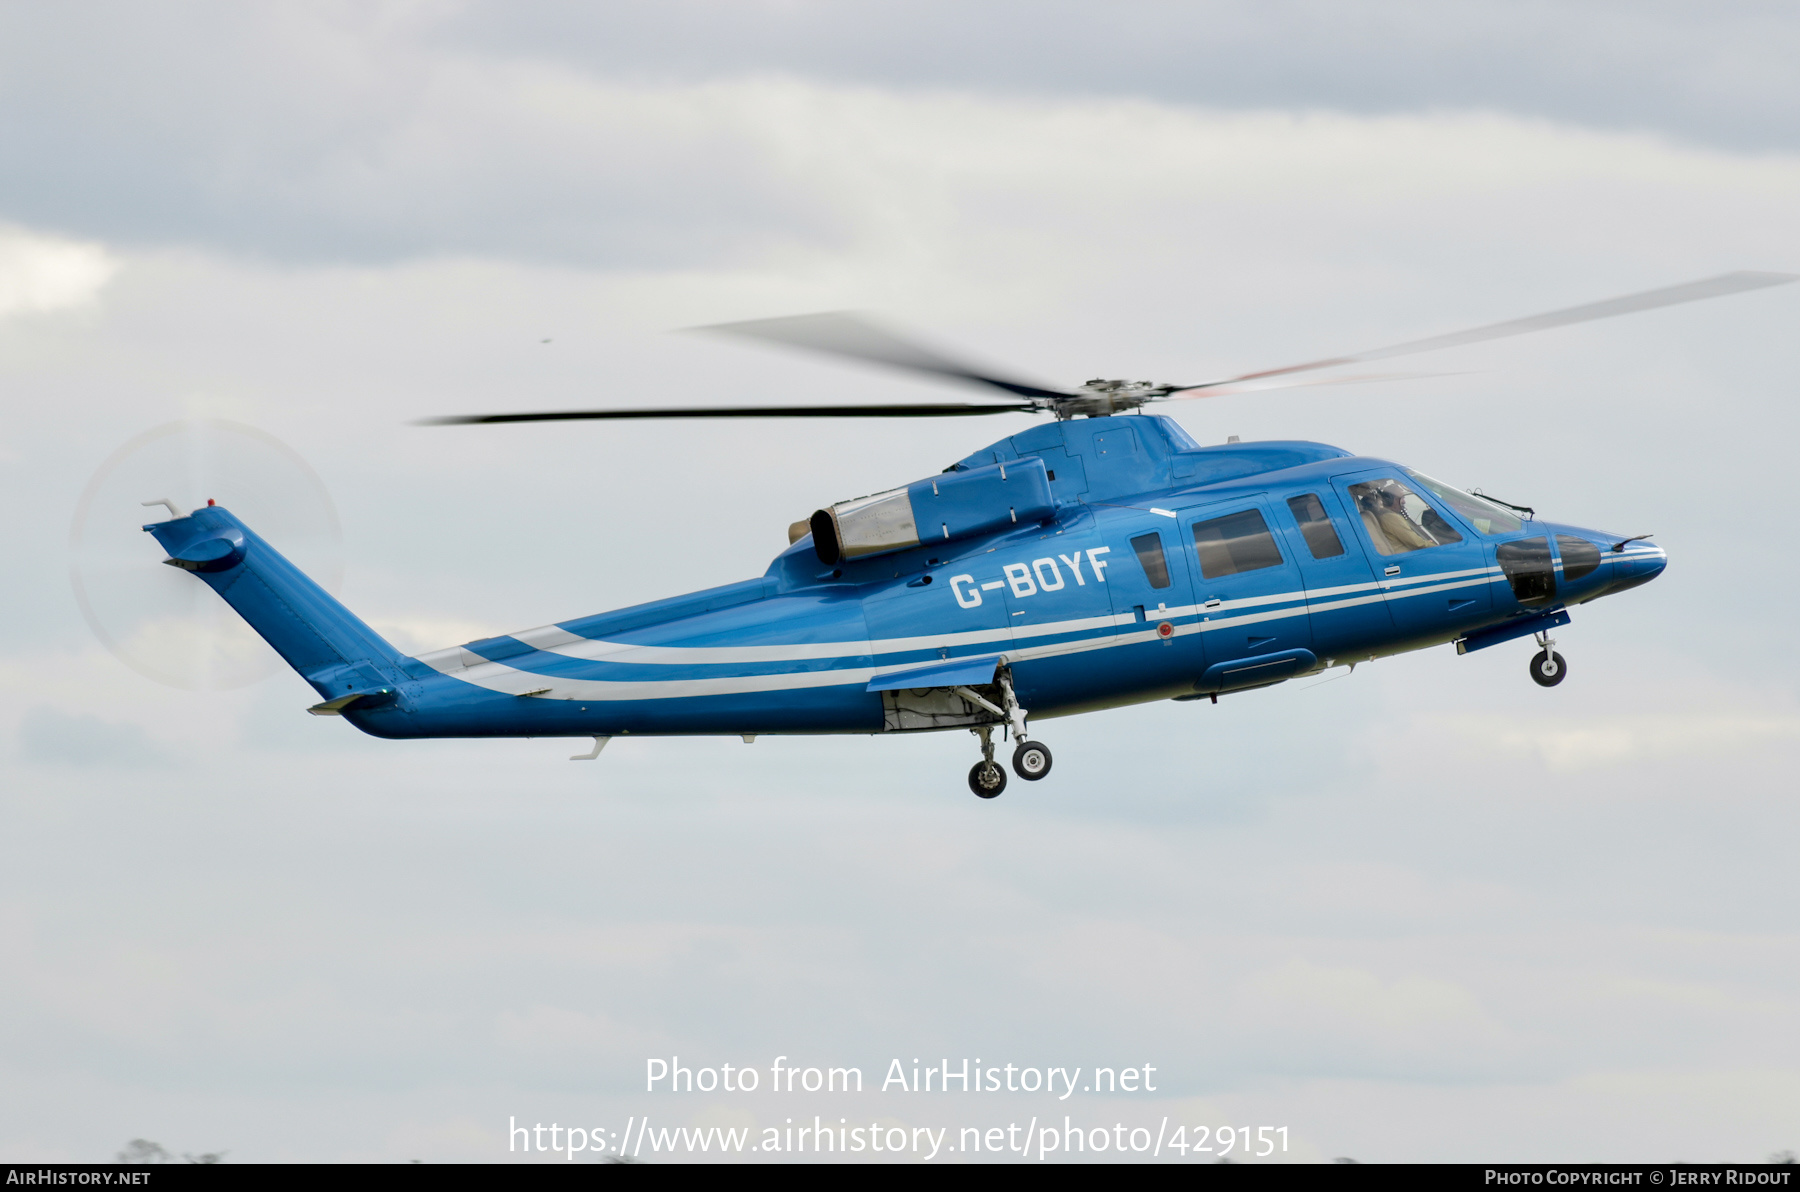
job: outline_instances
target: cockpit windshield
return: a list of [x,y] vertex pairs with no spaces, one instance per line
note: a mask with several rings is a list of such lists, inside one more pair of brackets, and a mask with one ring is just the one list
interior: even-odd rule
[[1486,499],[1455,488],[1410,469],[1403,469],[1407,475],[1466,519],[1482,534],[1491,536],[1518,531],[1523,527],[1523,522],[1515,513]]

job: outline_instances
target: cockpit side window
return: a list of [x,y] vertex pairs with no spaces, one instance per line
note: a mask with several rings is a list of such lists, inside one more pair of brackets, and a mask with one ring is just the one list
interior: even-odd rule
[[1388,556],[1462,541],[1462,535],[1427,502],[1397,479],[1381,479],[1350,485],[1349,492],[1371,542],[1379,554]]
[[1163,546],[1159,534],[1152,532],[1129,539],[1150,585],[1154,590],[1170,587],[1170,578]]
[[1345,553],[1343,545],[1319,496],[1311,493],[1288,499],[1287,503],[1314,559],[1334,558]]

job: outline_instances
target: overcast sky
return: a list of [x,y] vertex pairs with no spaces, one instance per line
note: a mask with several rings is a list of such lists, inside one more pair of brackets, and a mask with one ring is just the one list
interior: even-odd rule
[[[171,598],[137,500],[219,498],[283,545],[341,568],[346,602],[400,644],[419,651],[756,575],[814,507],[913,480],[1029,423],[415,428],[426,414],[600,404],[893,400],[946,395],[904,378],[669,331],[722,320],[858,307],[1054,384],[1100,375],[1183,381],[1358,349],[1740,268],[1800,271],[1800,12],[1773,4],[788,4],[0,5],[0,484],[9,510],[0,637],[0,1158],[102,1160],[135,1136],[237,1159],[504,1159],[507,1120],[763,1124],[816,1113],[958,1128],[1067,1113],[1084,1122],[1288,1125],[1295,1159],[1754,1160],[1800,1144],[1800,954],[1791,860],[1800,712],[1788,539],[1800,286],[1423,357],[1424,381],[1191,402],[1177,413],[1197,439],[1319,438],[1619,534],[1655,532],[1672,565],[1654,585],[1582,608],[1558,638],[1572,675],[1551,692],[1529,682],[1524,643],[1459,658],[1445,648],[1204,705],[1162,703],[1042,724],[1056,773],[986,804],[968,795],[969,737],[622,741],[588,764],[564,741],[382,743],[302,710],[316,697],[289,672],[231,691],[159,686],[104,649],[76,607],[70,561],[112,550],[96,605],[119,625]],[[703,1064],[857,1064],[870,1076],[919,1055],[1045,1066],[1154,1064],[1158,1091],[1122,1098],[674,1097],[635,1092],[650,1055]],[[151,450],[95,475],[134,436],[197,417],[248,424],[306,461],[342,522],[335,551],[316,489],[271,446],[202,482]]]

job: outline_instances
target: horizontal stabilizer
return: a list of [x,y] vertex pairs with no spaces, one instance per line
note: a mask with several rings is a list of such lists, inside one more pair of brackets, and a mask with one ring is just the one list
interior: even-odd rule
[[392,688],[382,688],[377,690],[357,692],[338,697],[312,706],[306,710],[311,714],[320,716],[331,715],[341,715],[344,710],[355,703],[365,707],[376,706],[393,702],[398,693]]
[[174,549],[164,563],[184,570],[213,572],[226,570],[240,562],[244,557],[246,542],[242,533],[228,526],[215,536],[201,535]]

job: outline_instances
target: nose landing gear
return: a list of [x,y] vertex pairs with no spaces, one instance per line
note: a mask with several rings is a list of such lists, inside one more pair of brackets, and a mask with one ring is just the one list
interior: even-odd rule
[[1531,677],[1539,685],[1547,688],[1557,686],[1567,676],[1567,664],[1561,655],[1554,650],[1555,642],[1545,633],[1536,634],[1536,640],[1542,649],[1531,659],[1529,666]]

